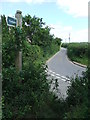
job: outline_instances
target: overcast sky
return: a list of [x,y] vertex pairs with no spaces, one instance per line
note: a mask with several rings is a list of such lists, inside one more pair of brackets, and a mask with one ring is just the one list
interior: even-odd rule
[[88,1],[90,1],[90,0],[0,0],[0,14],[5,14],[7,16],[15,16],[16,10],[21,10],[23,15],[24,16],[28,14],[29,14],[33,17],[35,15],[37,17],[43,18],[43,20],[46,24],[52,28],[51,30],[51,34],[54,34],[55,37],[59,37],[63,39],[64,43],[65,41],[68,42],[69,40],[69,33],[70,35],[70,41],[73,42],[87,42],[88,40]]

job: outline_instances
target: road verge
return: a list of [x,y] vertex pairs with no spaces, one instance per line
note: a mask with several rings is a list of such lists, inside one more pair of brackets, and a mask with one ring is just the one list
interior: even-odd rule
[[77,65],[82,67],[87,68],[87,66],[77,62],[73,61],[72,62]]

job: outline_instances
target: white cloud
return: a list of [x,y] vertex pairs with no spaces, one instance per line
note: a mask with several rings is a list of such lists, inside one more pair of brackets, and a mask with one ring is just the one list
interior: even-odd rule
[[1,0],[1,2],[21,2],[32,3],[36,4],[37,3],[50,2],[55,2],[57,0]]
[[71,37],[73,41],[78,42],[88,42],[88,29],[81,29],[83,30],[73,31],[72,36],[73,37]]
[[28,3],[43,3],[45,1],[43,0],[23,0],[26,1]]
[[52,28],[51,29],[50,33],[55,35],[55,37],[59,37],[63,39],[67,39],[69,36],[69,34],[72,30],[72,26],[65,26],[59,23],[60,24],[56,24],[48,25]]
[[61,9],[62,9],[67,13],[73,15],[75,17],[87,17],[88,15],[88,3],[90,0],[0,0],[2,2],[21,2],[32,3],[36,4],[37,3],[52,2],[54,2],[59,5]]
[[0,0],[0,2],[22,2],[22,0]]
[[88,15],[88,1],[90,0],[57,0],[57,3],[60,7],[61,8],[66,12],[69,14],[74,15],[74,17],[87,17]]
[[55,24],[57,25],[53,24],[48,26],[52,27],[51,28],[50,34],[51,33],[52,35],[53,33],[55,37],[58,37],[63,39],[63,42],[69,42],[69,32],[70,34],[70,42],[88,42],[88,29],[77,30],[77,31],[72,28],[72,26],[65,26],[61,24]]

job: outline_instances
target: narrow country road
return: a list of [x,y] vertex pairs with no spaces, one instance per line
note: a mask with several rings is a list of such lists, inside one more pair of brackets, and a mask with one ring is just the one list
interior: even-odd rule
[[86,68],[84,68],[80,66],[74,64],[70,61],[69,60],[67,56],[67,49],[63,48],[61,48],[61,50],[55,55],[53,57],[47,61],[48,71],[48,75],[49,73],[51,77],[58,79],[59,88],[58,86],[59,91],[63,97],[64,97],[68,96],[66,94],[67,88],[70,84],[70,82],[68,82],[70,77],[75,77],[77,73],[79,76],[82,76],[82,71],[86,71]]

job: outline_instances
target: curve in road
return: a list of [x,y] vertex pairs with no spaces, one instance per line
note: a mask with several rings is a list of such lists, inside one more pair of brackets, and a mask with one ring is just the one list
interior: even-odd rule
[[71,76],[75,77],[77,73],[79,75],[77,76],[82,76],[82,72],[87,70],[86,69],[86,68],[73,64],[71,61],[70,62],[67,56],[67,49],[63,48],[61,48],[61,50],[53,57],[48,61],[47,60],[48,69],[56,73],[57,74],[62,75],[60,76],[73,77]]
[[86,68],[73,64],[68,58],[67,55],[67,49],[63,48],[60,48],[62,49],[51,58],[47,61],[47,65],[48,67],[47,72],[51,77],[52,78],[58,79],[58,84],[59,84],[58,88],[59,92],[58,94],[57,92],[58,96],[63,96],[63,98],[66,98],[67,97],[67,93],[66,92],[68,88],[69,85],[70,87],[70,83],[69,79],[70,80],[69,78],[71,77],[75,77],[77,73],[78,76],[82,76],[82,72],[87,70],[86,69]]

